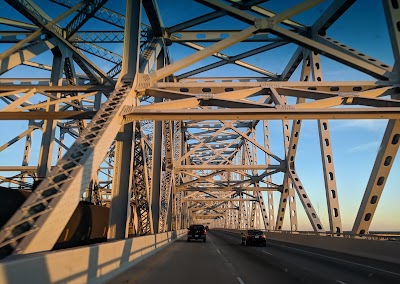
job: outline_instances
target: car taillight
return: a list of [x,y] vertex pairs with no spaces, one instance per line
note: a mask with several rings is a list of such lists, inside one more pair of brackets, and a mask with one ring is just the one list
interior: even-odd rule
[[206,230],[204,230],[204,234],[206,234]]
[[261,236],[263,237],[261,238],[266,239],[266,236],[264,235]]

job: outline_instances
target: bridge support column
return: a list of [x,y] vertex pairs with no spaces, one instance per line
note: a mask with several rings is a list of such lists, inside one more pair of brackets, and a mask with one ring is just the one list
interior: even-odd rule
[[[342,227],[339,203],[338,192],[336,182],[336,175],[334,167],[334,162],[332,149],[332,145],[330,137],[329,120],[318,120],[318,127],[322,162],[324,174],[325,188],[327,203],[329,220],[330,230],[333,233],[342,233]],[[313,78],[314,81],[322,81],[322,69],[319,54],[312,52],[310,54]]]
[[[134,123],[129,123],[122,126],[120,131],[117,135],[112,193],[111,207],[109,221],[108,239],[122,239],[128,237],[129,219],[130,212],[129,208],[130,192],[132,181],[132,163],[133,159],[132,152],[134,129]],[[126,18],[124,38],[124,45],[122,69],[120,78],[125,81],[133,81],[138,69],[138,58],[140,42],[141,8],[141,0],[127,0],[126,9]]]
[[[41,146],[39,156],[39,161],[37,173],[37,178],[36,183],[40,182],[42,178],[46,176],[51,169],[52,157],[54,145],[54,141],[57,122],[56,120],[45,120],[43,126],[43,132]],[[53,57],[53,66],[51,74],[50,85],[57,86],[62,84],[62,80],[63,68],[64,57],[61,50],[57,47],[52,49]],[[58,111],[58,104],[47,106],[47,111]],[[55,94],[51,94],[56,97],[60,97],[61,93]],[[52,100],[54,99],[49,98],[48,101]]]

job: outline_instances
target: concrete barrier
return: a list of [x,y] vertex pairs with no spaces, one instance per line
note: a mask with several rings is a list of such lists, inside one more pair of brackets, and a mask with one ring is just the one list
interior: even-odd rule
[[145,236],[76,248],[22,256],[17,256],[12,259],[6,259],[0,262],[0,283],[4,284],[9,283],[102,283],[111,279],[122,272],[130,268],[147,257],[169,244],[186,233],[186,230],[180,230],[153,235]]
[[[396,241],[374,240],[359,239],[355,238],[334,237],[313,235],[272,232],[266,232],[267,239],[275,241],[283,242],[298,245],[316,248],[353,255],[387,262],[400,264],[400,242]],[[245,230],[232,230],[220,229],[234,233],[239,234]]]
[[311,235],[291,234],[285,233],[267,232],[266,235],[268,239],[290,243],[300,245],[328,250],[348,254],[354,255],[377,260],[400,264],[400,242],[395,241],[373,240],[360,239],[352,238],[334,237]]

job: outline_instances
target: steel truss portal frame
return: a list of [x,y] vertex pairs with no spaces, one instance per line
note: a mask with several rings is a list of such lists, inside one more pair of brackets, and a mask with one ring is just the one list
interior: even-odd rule
[[[329,123],[333,119],[387,119],[388,123],[352,229],[353,236],[367,235],[400,144],[400,109],[399,90],[400,34],[397,25],[400,13],[391,0],[382,0],[395,64],[391,66],[329,37],[329,28],[357,1],[335,0],[326,6],[322,0],[304,1],[279,13],[268,9],[268,1],[196,0],[194,5],[205,5],[214,11],[169,27],[164,25],[156,0],[126,0],[126,14],[111,10],[107,1],[50,0],[60,13],[54,19],[31,0],[3,0],[27,20],[0,17],[0,45],[4,45],[0,58],[0,120],[25,120],[28,127],[9,140],[0,143],[0,154],[22,146],[20,163],[0,166],[0,186],[34,191],[0,230],[0,256],[51,250],[81,199],[110,209],[108,239],[118,239],[185,228],[192,222],[238,229],[257,228],[282,231],[287,215],[290,231],[299,231],[298,210],[304,210],[315,232],[340,237],[343,231]],[[329,221],[325,228],[296,169],[296,154],[303,120],[317,120]],[[321,57],[326,57],[371,76],[371,81],[324,82]],[[288,44],[296,44],[296,49],[280,74],[247,62],[247,58],[277,50]],[[202,30],[196,27],[224,16],[232,17],[247,28],[230,29],[223,25],[214,30]],[[272,151],[270,142],[275,134],[268,128],[272,120],[282,121],[283,156]],[[251,72],[255,76],[198,77],[231,65]],[[37,69],[48,74],[48,78],[9,78],[8,72],[19,68]],[[313,24],[307,25],[291,19],[298,15],[308,13],[320,5],[326,7]],[[170,44],[183,46],[195,52],[174,62]],[[31,153],[37,145],[41,148],[37,162],[31,162]],[[34,61],[40,54],[52,59],[52,65]],[[98,64],[99,60],[113,64],[112,68],[104,71]],[[109,45],[123,43],[121,55]],[[33,144],[33,133],[41,133],[41,142]],[[253,48],[242,49],[241,42],[257,45]],[[235,55],[228,55],[230,46],[240,51]],[[301,68],[300,79],[293,78],[296,68]],[[95,30],[95,22],[110,28]],[[274,207],[274,195],[279,195],[278,209]],[[146,18],[150,25],[142,24],[141,18]],[[211,56],[213,63],[202,64]]]

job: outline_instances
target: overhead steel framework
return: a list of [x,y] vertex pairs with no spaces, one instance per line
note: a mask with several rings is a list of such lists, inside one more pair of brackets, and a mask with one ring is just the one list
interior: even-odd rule
[[[126,0],[125,14],[112,10],[111,0],[49,0],[59,14],[48,15],[42,2],[36,4],[31,0],[1,0],[14,12],[0,19],[0,119],[12,123],[17,120],[26,121],[26,129],[8,141],[0,140],[0,187],[33,191],[0,231],[0,249],[3,254],[21,254],[51,250],[80,201],[88,201],[99,206],[110,206],[108,239],[118,239],[185,228],[190,222],[202,222],[210,225],[236,229],[255,228],[282,230],[286,216],[291,231],[299,231],[297,210],[304,210],[314,231],[340,236],[343,230],[330,133],[329,121],[335,119],[388,119],[387,126],[368,181],[352,230],[354,235],[364,235],[368,232],[399,146],[400,134],[399,65],[400,59],[399,2],[390,0],[382,0],[395,64],[384,63],[330,37],[330,28],[354,4],[356,0],[312,0],[301,2],[278,13],[270,10],[268,0],[210,0],[182,1],[181,5],[205,5],[210,11],[169,27],[164,25],[156,0]],[[329,223],[324,226],[296,169],[296,158],[302,121],[317,120]],[[321,57],[326,57],[370,76],[370,81],[324,81]],[[263,62],[258,66],[245,62],[247,58],[272,52],[291,44],[297,46],[279,73],[269,71]],[[275,134],[269,127],[272,120],[282,121],[283,155],[274,153],[269,145]],[[254,75],[250,76],[227,72],[225,77],[207,76],[213,70],[228,70],[232,65]],[[316,21],[308,25],[292,19],[316,9],[320,11]],[[175,61],[171,46],[183,46],[194,51]],[[11,150],[20,161],[4,161],[1,154]],[[211,22],[221,24],[214,29],[201,28]],[[237,20],[238,26],[226,25],[226,18]],[[299,68],[300,78],[292,76]],[[37,159],[32,161],[31,156],[37,153]],[[47,75],[32,76],[36,72]]]

